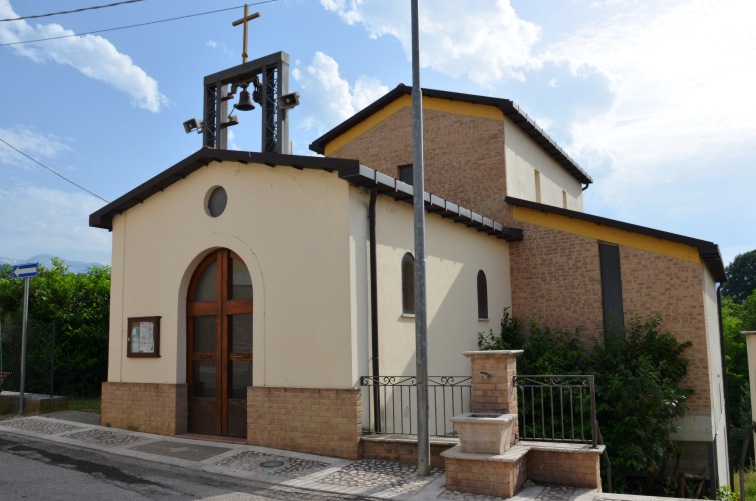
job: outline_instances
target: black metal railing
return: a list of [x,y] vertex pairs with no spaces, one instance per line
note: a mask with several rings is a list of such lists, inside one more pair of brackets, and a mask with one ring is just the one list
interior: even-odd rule
[[589,443],[596,448],[598,439],[596,417],[594,379],[593,375],[523,375],[514,377],[514,386],[518,392],[519,436],[520,440]]
[[[372,433],[416,435],[417,396],[416,392],[417,380],[415,376],[362,376],[361,384],[368,397],[362,400],[368,403],[369,426],[367,431]],[[429,425],[429,436],[456,437],[456,431],[450,420],[453,416],[471,411],[472,384],[470,376],[428,376]]]

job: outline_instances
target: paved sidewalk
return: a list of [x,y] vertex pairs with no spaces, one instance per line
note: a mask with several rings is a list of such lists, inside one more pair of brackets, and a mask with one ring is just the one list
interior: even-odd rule
[[[271,489],[285,493],[287,489],[299,488],[312,490],[333,495],[333,499],[344,500],[365,498],[428,501],[432,500],[473,501],[493,501],[501,498],[452,492],[445,489],[445,477],[442,470],[433,469],[430,477],[419,477],[416,473],[416,466],[378,460],[346,460],[247,445],[241,445],[162,436],[95,425],[98,415],[69,411],[63,411],[43,416],[15,417],[0,420],[0,431],[156,462],[233,477],[259,481],[272,485]],[[601,494],[591,490],[556,486],[541,486],[528,483],[511,501],[537,500],[552,501],[609,501],[651,499],[638,497]],[[245,498],[234,495],[227,500],[261,499],[256,497]]]

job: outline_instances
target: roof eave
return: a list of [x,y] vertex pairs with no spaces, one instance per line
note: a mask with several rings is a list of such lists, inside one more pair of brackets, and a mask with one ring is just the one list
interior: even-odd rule
[[718,245],[712,242],[651,228],[571,210],[507,196],[504,201],[511,205],[533,209],[614,228],[692,246],[698,248],[699,256],[711,273],[716,282],[723,283],[727,281],[725,269],[721,256]]

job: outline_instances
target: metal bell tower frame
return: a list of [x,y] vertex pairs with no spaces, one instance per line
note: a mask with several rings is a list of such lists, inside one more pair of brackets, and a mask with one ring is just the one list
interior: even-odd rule
[[259,100],[255,100],[262,107],[262,151],[267,153],[290,154],[290,147],[287,114],[287,109],[281,108],[279,98],[289,93],[289,55],[281,51],[204,77],[203,133],[203,146],[218,149],[227,149],[227,127],[236,123],[228,121],[228,101],[232,99],[237,88],[249,85],[256,81],[260,83],[260,87],[255,90],[259,93]]

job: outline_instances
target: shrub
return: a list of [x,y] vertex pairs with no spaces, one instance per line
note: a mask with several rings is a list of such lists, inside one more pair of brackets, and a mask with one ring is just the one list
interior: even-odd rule
[[675,454],[675,446],[668,436],[677,429],[675,422],[686,411],[686,401],[692,390],[684,387],[681,382],[687,371],[688,361],[683,354],[691,343],[680,343],[670,333],[661,331],[662,319],[658,315],[646,320],[634,318],[627,328],[605,337],[605,342],[586,346],[582,342],[579,329],[572,331],[553,330],[531,323],[528,334],[510,331],[515,328],[521,328],[521,323],[505,311],[501,334],[498,338],[492,333],[478,335],[480,349],[524,349],[524,354],[518,360],[518,374],[538,375],[561,374],[594,374],[597,405],[597,418],[612,466],[613,489],[658,492],[661,486],[658,476],[664,462]]

